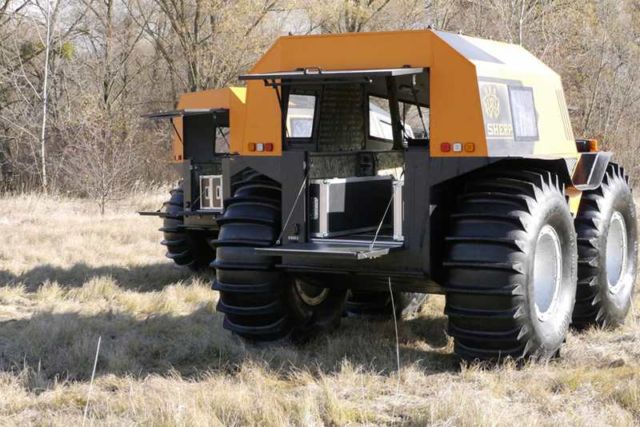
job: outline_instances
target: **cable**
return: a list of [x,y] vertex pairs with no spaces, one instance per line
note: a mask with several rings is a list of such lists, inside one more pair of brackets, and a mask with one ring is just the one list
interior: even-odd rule
[[[369,250],[372,250],[376,242],[382,226],[390,208],[395,196],[395,193],[392,188],[391,196],[381,220],[377,227],[376,232],[373,239],[371,243],[370,242]],[[400,176],[401,180],[404,177],[405,169],[404,165],[402,168],[402,172]],[[393,186],[393,181],[392,184]]]
[[292,216],[293,212],[295,209],[298,203],[300,197],[306,185],[306,184],[308,177],[308,173],[306,173],[304,178],[293,205],[284,224],[278,237],[276,241],[276,245],[280,245],[281,243],[281,239]]
[[222,130],[221,127],[217,126],[217,130],[224,141],[224,143],[228,151],[230,149],[230,145],[228,140],[227,140],[226,136]]
[[389,201],[382,217],[379,223],[375,234],[373,239],[371,243],[370,242],[369,250],[373,250],[374,245],[377,240],[379,233],[386,217],[390,207],[394,199],[394,192],[392,191],[391,197]]
[[[396,396],[398,396],[400,388],[401,377],[400,370],[400,360],[399,341],[399,337],[397,321],[396,314],[395,303],[393,293],[391,279],[388,275],[388,286],[390,294],[392,307],[393,318],[394,322],[396,351],[397,373]],[[395,417],[395,413],[392,416],[393,419]],[[394,410],[395,412],[395,405]]]

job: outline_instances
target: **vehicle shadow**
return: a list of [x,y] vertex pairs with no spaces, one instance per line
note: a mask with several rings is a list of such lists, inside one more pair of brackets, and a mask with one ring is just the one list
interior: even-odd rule
[[64,268],[47,264],[40,265],[19,275],[0,269],[0,286],[23,284],[29,292],[34,292],[46,282],[56,282],[62,287],[72,288],[79,287],[93,279],[101,277],[111,277],[121,288],[138,291],[149,291],[158,290],[170,284],[185,280],[196,275],[209,279],[213,277],[213,272],[201,272],[195,273],[184,267],[175,266],[171,261],[134,266],[118,266],[114,265],[94,267],[84,263],[77,263],[68,268]]
[[[0,321],[0,371],[21,371],[25,366],[36,367],[49,388],[58,379],[87,380],[91,375],[98,337],[102,338],[96,375],[110,374],[143,377],[149,374],[172,375],[177,371],[183,376],[196,378],[204,372],[215,371],[234,376],[242,367],[248,364],[262,367],[275,375],[286,377],[304,371],[318,376],[339,372],[347,364],[354,368],[392,376],[396,371],[396,342],[393,321],[373,322],[357,319],[344,319],[342,326],[335,332],[319,336],[304,344],[295,345],[287,341],[264,344],[250,344],[222,328],[222,314],[215,312],[213,299],[187,315],[170,315],[166,314],[138,317],[123,313],[111,312],[87,315],[73,312],[39,312],[29,318]],[[412,365],[428,374],[459,371],[460,366],[447,344],[442,318],[420,319],[399,323],[399,347],[402,366]]]

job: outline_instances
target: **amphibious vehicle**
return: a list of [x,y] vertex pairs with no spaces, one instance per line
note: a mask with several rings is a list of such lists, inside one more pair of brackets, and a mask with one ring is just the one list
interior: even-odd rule
[[[208,267],[215,257],[215,250],[209,246],[208,240],[217,236],[219,228],[216,219],[222,212],[222,158],[228,154],[231,140],[240,136],[246,92],[245,88],[233,87],[183,94],[178,102],[175,110],[149,114],[145,116],[154,120],[166,119],[170,121],[172,136],[172,162],[177,169],[181,178],[178,186],[171,190],[169,199],[164,204],[162,209],[154,212],[139,212],[143,215],[161,216],[164,224],[160,230],[165,236],[161,243],[167,248],[166,256],[179,265],[198,270]],[[238,131],[232,134],[229,129],[232,123],[237,124]]]
[[[338,325],[349,290],[354,304],[374,303],[395,292],[444,294],[455,353],[466,359],[549,357],[558,353],[571,323],[577,327],[621,325],[630,309],[637,266],[637,224],[632,192],[623,168],[594,140],[574,138],[560,76],[520,46],[432,30],[281,37],[242,79],[247,82],[246,95],[229,148],[213,175],[222,175],[222,181],[210,185],[222,195],[215,232],[208,230],[209,245],[216,250],[214,288],[220,292],[218,310],[225,314],[224,327],[251,340],[271,340],[289,336],[302,338]],[[372,103],[389,114],[388,132],[371,129]],[[196,151],[184,157],[193,166],[212,159]],[[184,198],[200,195],[202,188],[186,190]],[[300,121],[298,105],[312,109]],[[184,213],[185,225],[200,213]]]

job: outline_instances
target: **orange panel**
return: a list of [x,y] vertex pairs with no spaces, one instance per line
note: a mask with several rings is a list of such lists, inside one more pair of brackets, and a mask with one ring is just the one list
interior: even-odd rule
[[[213,109],[218,108],[230,110],[230,148],[233,152],[235,146],[240,146],[243,138],[244,128],[244,105],[246,97],[246,89],[242,88],[232,87],[233,88],[212,89],[199,92],[187,93],[183,94],[180,98],[177,107],[179,109]],[[179,135],[172,138],[172,161],[183,161],[184,149],[182,142],[182,117],[173,118],[174,123]]]
[[[405,31],[400,32],[366,33],[309,36],[292,36],[280,38],[253,68],[251,73],[265,73],[315,67],[334,70],[391,68],[398,68],[406,66],[431,68],[431,113],[430,132],[433,143],[431,150],[433,155],[442,155],[439,149],[440,142],[473,142],[477,149],[472,153],[458,153],[467,156],[482,156],[487,154],[478,88],[474,65],[441,40],[433,31]],[[237,151],[244,155],[281,155],[281,115],[275,90],[258,81],[248,82],[246,126],[243,142]],[[261,142],[272,142],[275,148],[273,153],[248,152],[248,144]]]
[[[273,73],[304,68],[318,68],[328,70],[344,70],[413,67],[422,67],[430,69],[430,135],[432,156],[528,156],[575,157],[576,149],[559,76],[534,56],[520,46],[448,33],[427,30],[417,31],[344,34],[281,37],[255,65],[251,73]],[[281,118],[275,90],[256,80],[248,83],[246,127],[243,138],[236,151],[245,155],[279,155],[281,151]],[[479,79],[484,82],[493,81],[508,92],[505,99],[498,97],[506,122],[499,125],[508,126],[510,134],[496,135],[488,139],[485,133],[485,119],[482,108]],[[274,143],[275,150],[271,153],[248,153],[247,148],[249,143]],[[517,104],[511,105],[512,88]],[[453,149],[446,151],[441,150],[442,144]]]
[[[432,156],[449,156],[480,157],[487,156],[487,146],[484,131],[484,126],[475,66],[443,41],[437,37],[433,37],[434,62],[430,74],[431,107],[430,111],[431,125],[430,143]],[[459,152],[450,151],[445,153],[441,149],[441,143],[448,143],[452,145],[458,143],[462,145],[473,143],[475,148],[473,152],[467,152],[463,150]]]

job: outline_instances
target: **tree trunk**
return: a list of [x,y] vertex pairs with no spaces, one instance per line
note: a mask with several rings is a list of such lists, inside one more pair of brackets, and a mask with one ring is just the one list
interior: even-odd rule
[[41,170],[42,191],[46,194],[48,190],[48,184],[46,162],[46,127],[47,123],[48,91],[49,60],[51,39],[50,35],[51,31],[51,0],[47,0],[46,19],[46,30],[45,51],[44,74],[42,100],[43,107],[41,133],[40,144]]

